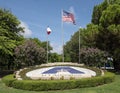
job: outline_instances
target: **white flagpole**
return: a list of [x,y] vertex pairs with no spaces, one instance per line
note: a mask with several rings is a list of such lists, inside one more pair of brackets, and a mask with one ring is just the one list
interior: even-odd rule
[[[64,35],[63,24],[63,20],[61,19],[61,24],[62,36],[62,41],[63,45],[62,46],[63,50],[62,51],[62,58],[64,63]],[[61,17],[62,19],[63,14],[63,10],[61,10]]]
[[79,65],[80,63],[80,32],[81,28],[80,26],[79,33]]
[[48,57],[49,59],[48,55],[49,57],[49,43],[48,36],[51,32],[51,30],[48,25],[47,30],[47,64],[49,62]]
[[48,33],[47,35],[47,64],[48,62]]
[[79,64],[80,62],[80,29],[79,31]]

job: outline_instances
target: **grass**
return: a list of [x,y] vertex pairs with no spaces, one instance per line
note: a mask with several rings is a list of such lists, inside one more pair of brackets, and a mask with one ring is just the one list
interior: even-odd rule
[[115,81],[112,83],[100,86],[96,87],[88,88],[83,88],[70,90],[66,90],[52,91],[42,91],[38,92],[32,91],[28,91],[16,89],[5,86],[3,82],[0,80],[0,93],[120,93],[120,75],[116,75]]

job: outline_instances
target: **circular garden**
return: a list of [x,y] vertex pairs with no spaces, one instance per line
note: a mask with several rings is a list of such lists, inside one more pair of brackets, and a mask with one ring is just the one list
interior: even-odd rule
[[[2,79],[3,81],[7,86],[19,89],[34,91],[39,91],[56,90],[73,89],[77,88],[92,87],[93,87],[101,85],[112,82],[114,79],[114,74],[109,72],[103,72],[102,70],[95,68],[90,68],[86,67],[81,64],[71,63],[54,63],[50,64],[43,64],[39,66],[37,66],[21,69],[14,74],[6,76]],[[29,77],[31,76],[35,76],[36,74],[36,77]],[[36,72],[38,73],[35,73]]]

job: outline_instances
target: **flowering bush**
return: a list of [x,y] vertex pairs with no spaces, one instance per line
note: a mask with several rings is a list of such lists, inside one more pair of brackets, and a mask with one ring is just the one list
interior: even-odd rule
[[107,53],[104,51],[102,51],[96,48],[82,48],[80,52],[80,61],[86,65],[91,66],[100,66],[106,62],[107,60]]
[[31,66],[41,64],[45,62],[46,60],[46,54],[44,49],[40,47],[38,47],[34,41],[30,40],[26,40],[23,45],[19,45],[19,46],[15,48],[15,63],[18,68],[20,68],[22,66]]

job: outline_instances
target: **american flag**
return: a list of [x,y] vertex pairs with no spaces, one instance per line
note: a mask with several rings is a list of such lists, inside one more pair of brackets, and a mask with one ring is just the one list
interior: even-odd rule
[[63,9],[62,20],[64,22],[72,22],[75,26],[75,19],[73,13],[68,12],[64,10]]

